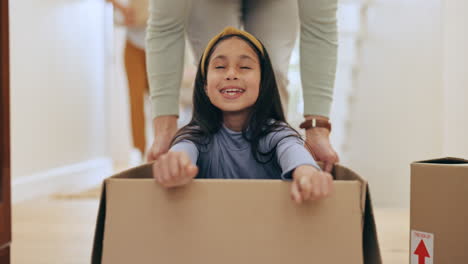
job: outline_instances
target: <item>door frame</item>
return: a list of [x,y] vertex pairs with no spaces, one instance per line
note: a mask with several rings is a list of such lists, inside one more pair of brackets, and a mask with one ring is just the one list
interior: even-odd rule
[[10,183],[11,179],[10,146],[10,90],[9,49],[9,0],[0,0],[0,77],[0,126],[0,165],[1,169],[0,174],[0,258],[0,264],[10,263],[11,224],[11,187]]

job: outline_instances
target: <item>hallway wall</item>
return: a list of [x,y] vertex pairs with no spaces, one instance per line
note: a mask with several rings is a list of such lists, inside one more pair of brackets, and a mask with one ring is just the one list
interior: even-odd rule
[[444,59],[444,69],[443,73],[444,81],[444,94],[445,102],[443,126],[444,126],[444,155],[468,158],[468,119],[467,115],[468,109],[468,31],[466,28],[468,25],[468,1],[464,0],[445,0],[443,6],[443,11],[444,25],[443,29],[444,35],[443,49]]
[[[107,59],[106,49],[107,41],[106,5],[104,1],[86,0],[10,0],[11,98],[12,174],[13,186],[13,198],[21,192],[33,189],[46,189],[63,180],[69,184],[74,183],[81,184],[88,179],[73,179],[78,175],[90,175],[89,180],[96,182],[96,175],[108,176],[112,164],[108,154],[107,131],[106,67]],[[44,183],[46,178],[48,185],[40,188],[35,184]]]
[[348,115],[350,123],[347,145],[342,156],[342,162],[354,169],[369,181],[376,206],[395,207],[409,207],[410,163],[417,160],[443,156],[444,142],[444,100],[442,28],[445,19],[441,16],[442,0],[376,0],[370,2],[368,13],[366,34],[362,49],[361,69],[357,77],[357,86],[353,93],[351,111]]

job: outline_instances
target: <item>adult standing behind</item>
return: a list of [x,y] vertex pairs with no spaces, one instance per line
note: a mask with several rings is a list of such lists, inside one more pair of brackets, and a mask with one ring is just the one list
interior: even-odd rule
[[128,4],[124,4],[118,0],[106,0],[111,3],[118,12],[122,19],[117,23],[126,27],[126,41],[124,53],[124,60],[127,79],[128,83],[129,99],[131,118],[131,125],[133,144],[144,156],[146,146],[145,122],[144,105],[144,100],[145,96],[148,91],[148,82],[146,66],[145,47],[146,26],[148,17],[148,0],[130,0]]
[[231,1],[207,0],[198,0],[191,5],[191,0],[150,0],[150,17],[147,30],[147,59],[151,101],[153,106],[153,124],[155,140],[148,154],[148,161],[154,160],[160,155],[168,151],[171,140],[177,130],[178,102],[182,77],[185,43],[185,30],[187,32],[197,60],[204,46],[212,36],[226,26],[231,25],[237,26],[242,21],[246,31],[250,31],[259,37],[270,52],[275,70],[279,78],[279,86],[287,86],[287,68],[296,37],[297,19],[298,13],[300,22],[300,47],[301,75],[304,98],[304,115],[307,122],[302,123],[306,129],[306,141],[311,147],[311,153],[319,161],[325,162],[325,169],[331,172],[332,165],[339,160],[329,141],[330,128],[328,122],[332,100],[337,58],[337,22],[336,18],[337,0],[298,0],[296,5],[295,0]]

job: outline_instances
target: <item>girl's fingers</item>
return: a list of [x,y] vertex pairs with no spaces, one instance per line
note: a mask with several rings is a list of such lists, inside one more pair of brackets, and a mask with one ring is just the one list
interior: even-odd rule
[[322,172],[322,185],[321,187],[322,191],[321,198],[325,198],[326,197],[330,194],[331,190],[331,187],[329,179],[331,178],[331,177],[330,173],[324,172]]
[[328,188],[328,192],[327,196],[331,195],[334,191],[334,189],[333,178],[331,174],[327,174],[327,180],[326,178]]
[[326,197],[329,196],[332,190],[333,186],[333,180],[330,174],[326,172],[320,172],[317,183],[317,191],[315,191],[315,198],[317,199],[321,199]]
[[293,181],[291,187],[291,195],[293,200],[297,203],[301,203],[302,201],[301,194],[298,185],[297,181]]
[[310,199],[312,195],[313,185],[310,177],[304,176],[306,177],[301,177],[299,180],[299,189],[303,200],[308,200]]
[[186,154],[185,153],[181,153],[181,154],[179,157],[179,164],[181,171],[181,178],[184,182],[188,178],[187,171],[187,167],[190,163],[190,161]]
[[153,168],[153,177],[154,177],[156,181],[160,182],[160,176],[159,178],[160,173],[159,162],[157,161],[155,161],[152,166]]
[[161,174],[160,179],[162,184],[165,185],[169,183],[170,181],[170,177],[168,165],[168,159],[167,154],[163,154],[165,155],[160,156],[160,166]]
[[169,159],[168,157],[169,168],[171,180],[172,182],[177,181],[177,180],[180,176],[179,159],[177,153],[168,153]]
[[181,168],[184,168],[188,166],[191,162],[189,158],[186,153],[182,152],[181,151],[179,158],[179,163]]
[[312,179],[312,187],[311,200],[316,200],[320,199],[322,191],[322,179],[320,173],[321,172],[317,172],[311,177]]
[[195,178],[198,173],[198,167],[192,164],[191,164],[187,166],[185,172],[186,172],[186,176],[190,179]]
[[180,167],[182,171],[183,177],[183,179],[186,179],[188,176],[188,171],[187,169],[188,167],[191,163],[190,159],[188,157],[185,153],[181,153],[179,161]]

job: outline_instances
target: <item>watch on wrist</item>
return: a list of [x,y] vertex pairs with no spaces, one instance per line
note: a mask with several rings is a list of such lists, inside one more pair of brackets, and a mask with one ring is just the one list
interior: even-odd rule
[[331,123],[327,120],[325,120],[313,118],[311,119],[306,119],[305,121],[300,124],[300,128],[305,129],[312,129],[318,127],[326,128],[327,129],[331,132]]

